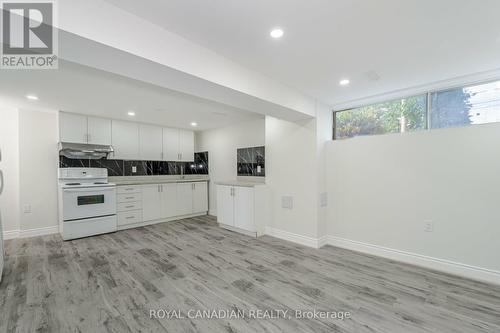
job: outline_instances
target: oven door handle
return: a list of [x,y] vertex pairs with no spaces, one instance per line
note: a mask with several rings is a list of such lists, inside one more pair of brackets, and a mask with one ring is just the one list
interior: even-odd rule
[[93,187],[95,188],[88,188],[70,189],[63,189],[64,192],[68,193],[72,193],[91,192],[95,192],[97,193],[102,192],[115,191],[115,187],[106,187],[108,188],[102,187],[97,188]]

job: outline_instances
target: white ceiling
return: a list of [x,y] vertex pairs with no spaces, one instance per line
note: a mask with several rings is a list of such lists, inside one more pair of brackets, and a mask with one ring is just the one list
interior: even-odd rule
[[[500,0],[376,0],[251,0],[151,0],[147,1],[125,0],[106,0],[110,3],[208,48],[251,69],[255,70],[323,101],[334,104],[456,77],[500,68]],[[286,35],[280,40],[272,40],[269,36],[270,29],[278,25],[284,29]],[[340,87],[338,83],[341,78],[348,78],[352,81],[350,87]]]
[[[59,70],[2,70],[0,76],[0,99],[10,104],[18,107],[39,110],[59,110],[118,119],[122,119],[167,126],[200,130],[207,130],[259,117],[259,115],[220,104],[180,93],[102,71],[60,60],[59,65]],[[33,94],[39,97],[39,101],[31,101],[24,98],[28,94]],[[133,110],[137,116],[131,117],[126,114],[129,110]],[[192,128],[190,122],[198,122],[198,127]]]

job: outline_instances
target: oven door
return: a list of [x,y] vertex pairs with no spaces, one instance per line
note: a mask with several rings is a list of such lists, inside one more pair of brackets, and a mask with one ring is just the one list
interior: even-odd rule
[[105,216],[114,215],[116,214],[116,187],[93,187],[91,188],[69,188],[63,189],[62,198],[63,196],[63,220],[66,221]]

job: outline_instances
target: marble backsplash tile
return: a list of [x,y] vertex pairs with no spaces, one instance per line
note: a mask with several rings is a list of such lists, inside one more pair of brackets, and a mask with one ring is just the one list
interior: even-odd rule
[[250,176],[265,177],[265,146],[257,147],[243,148],[237,149],[237,168],[238,176]]
[[83,167],[108,168],[108,176],[135,176],[158,175],[170,175],[193,174],[208,175],[208,152],[202,152],[200,153],[195,153],[195,162],[177,162],[155,161],[142,161],[120,160],[101,159],[97,160],[81,159],[69,159],[63,156],[59,157],[59,165],[61,168],[70,167]]

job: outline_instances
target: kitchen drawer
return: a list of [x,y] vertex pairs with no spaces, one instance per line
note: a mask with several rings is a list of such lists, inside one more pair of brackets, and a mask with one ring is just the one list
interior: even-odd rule
[[133,210],[135,211],[119,212],[117,214],[117,222],[118,226],[122,226],[132,224],[138,223],[142,222],[142,210]]
[[117,211],[120,212],[124,212],[134,210],[141,210],[142,208],[142,202],[140,201],[136,202],[121,202],[117,204]]
[[133,202],[142,201],[142,193],[127,193],[125,194],[118,194],[117,197],[117,201],[118,203],[122,203]]
[[141,193],[141,189],[140,185],[133,185],[129,186],[117,186],[117,194],[122,194],[137,193]]

